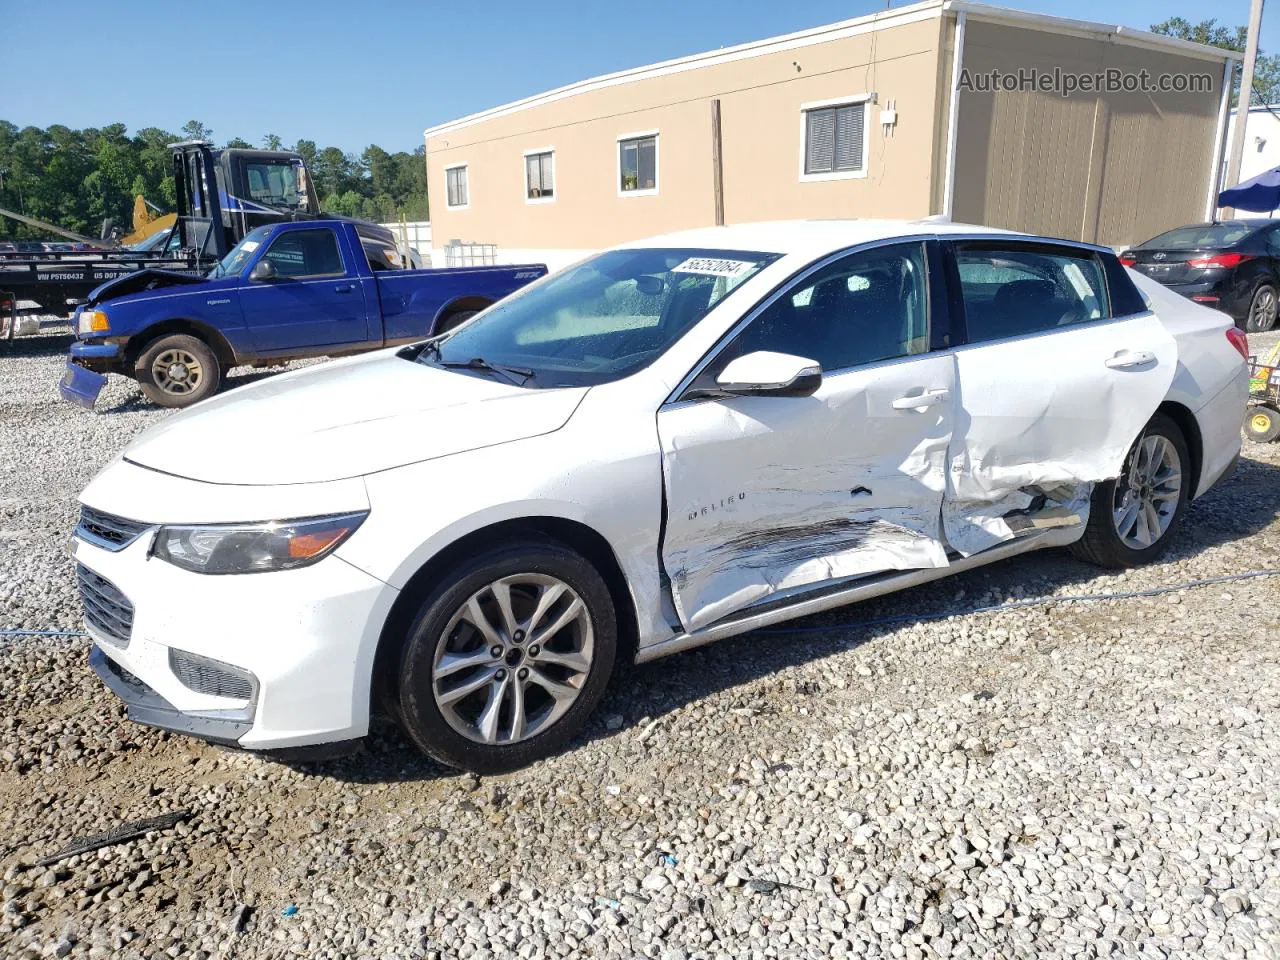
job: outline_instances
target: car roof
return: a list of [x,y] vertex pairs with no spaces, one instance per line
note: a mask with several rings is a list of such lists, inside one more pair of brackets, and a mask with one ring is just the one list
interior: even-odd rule
[[665,247],[752,251],[786,255],[801,254],[812,257],[862,244],[923,235],[984,235],[1041,239],[1034,236],[992,227],[950,222],[943,219],[925,218],[913,220],[847,219],[771,221],[698,228],[665,234],[623,244],[623,248],[648,248]]

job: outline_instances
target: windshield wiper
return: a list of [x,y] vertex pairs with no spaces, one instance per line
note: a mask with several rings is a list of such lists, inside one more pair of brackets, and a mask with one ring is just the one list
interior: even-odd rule
[[438,364],[443,367],[455,369],[469,369],[499,374],[515,385],[521,386],[536,376],[533,370],[501,364],[495,364],[479,356],[473,357],[465,361],[439,359],[438,347],[435,347]]

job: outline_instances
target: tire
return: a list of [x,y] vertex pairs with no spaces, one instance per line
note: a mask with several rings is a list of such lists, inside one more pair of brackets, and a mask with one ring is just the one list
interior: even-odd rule
[[1280,436],[1280,410],[1264,405],[1257,405],[1246,411],[1244,422],[1244,432],[1247,438],[1255,442],[1263,443],[1272,441]]
[[[557,543],[522,541],[490,549],[457,567],[449,578],[426,596],[408,632],[396,680],[397,714],[408,735],[423,752],[445,765],[482,774],[504,773],[556,753],[580,730],[602,696],[612,672],[617,648],[617,626],[611,595],[602,577],[585,558]],[[505,617],[499,597],[505,592],[511,617]],[[483,619],[488,629],[476,626]]]
[[1250,302],[1249,310],[1245,318],[1245,331],[1249,333],[1256,333],[1265,332],[1273,328],[1276,322],[1278,305],[1277,292],[1276,287],[1269,283],[1263,283],[1255,290]]
[[439,321],[433,335],[440,334],[451,330],[461,325],[476,315],[480,311],[476,310],[463,310],[447,315]]
[[[1185,438],[1175,421],[1162,414],[1156,414],[1148,423],[1126,458],[1120,478],[1096,484],[1091,499],[1089,520],[1083,537],[1069,548],[1075,556],[1098,566],[1109,568],[1128,568],[1153,562],[1168,548],[1181,524],[1188,502],[1191,478],[1189,473],[1191,462]],[[1162,455],[1153,471],[1141,456],[1156,447]],[[1163,455],[1167,452],[1173,458],[1176,477],[1155,481],[1169,466]],[[1142,508],[1147,503],[1155,512],[1155,532],[1151,522],[1152,514]],[[1133,526],[1127,526],[1128,515],[1134,509]],[[1168,497],[1171,487],[1176,487],[1172,497]]]
[[170,334],[157,339],[145,348],[135,363],[134,374],[148,399],[160,406],[175,408],[187,407],[214,394],[220,388],[222,376],[221,365],[213,349],[201,339],[187,334]]

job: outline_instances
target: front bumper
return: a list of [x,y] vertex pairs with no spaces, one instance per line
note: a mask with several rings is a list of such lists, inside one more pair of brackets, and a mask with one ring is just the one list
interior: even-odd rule
[[[128,704],[130,717],[139,722],[253,750],[271,750],[347,741],[363,737],[368,731],[373,660],[381,630],[398,591],[333,554],[309,567],[268,573],[212,576],[188,572],[149,555],[156,528],[151,526],[122,548],[112,549],[77,537],[73,542],[76,562],[106,583],[105,591],[128,611],[124,619],[87,608],[86,627],[96,645],[90,662],[109,688]],[[109,466],[100,479],[119,473],[119,482],[152,488],[152,510],[164,508],[155,485],[194,500],[217,501],[217,493],[206,485],[151,473],[125,463]],[[194,682],[177,661],[194,659],[232,668],[251,680],[243,696],[227,695],[225,687]],[[141,511],[118,506],[112,511],[105,499],[93,502],[98,509],[136,518]],[[94,603],[81,580],[81,599]],[[264,506],[273,516],[278,508]]]
[[237,719],[226,717],[197,716],[183,713],[163,698],[158,693],[104,653],[103,648],[95,644],[91,649],[89,657],[90,666],[110,690],[127,705],[129,719],[141,724],[194,736],[216,743],[227,745],[238,745],[240,739],[252,729],[252,719]]

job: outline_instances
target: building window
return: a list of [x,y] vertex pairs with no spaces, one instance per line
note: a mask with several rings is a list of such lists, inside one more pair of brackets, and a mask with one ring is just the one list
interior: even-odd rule
[[658,138],[655,132],[626,135],[618,139],[619,161],[619,194],[628,196],[654,194],[658,192]]
[[833,179],[866,176],[865,129],[866,101],[803,106],[803,154],[802,177],[816,179]]
[[445,168],[447,194],[446,203],[449,208],[466,208],[469,204],[468,165],[462,164]]
[[554,199],[555,194],[554,181],[554,150],[538,150],[525,153],[526,198],[530,202],[548,201]]

